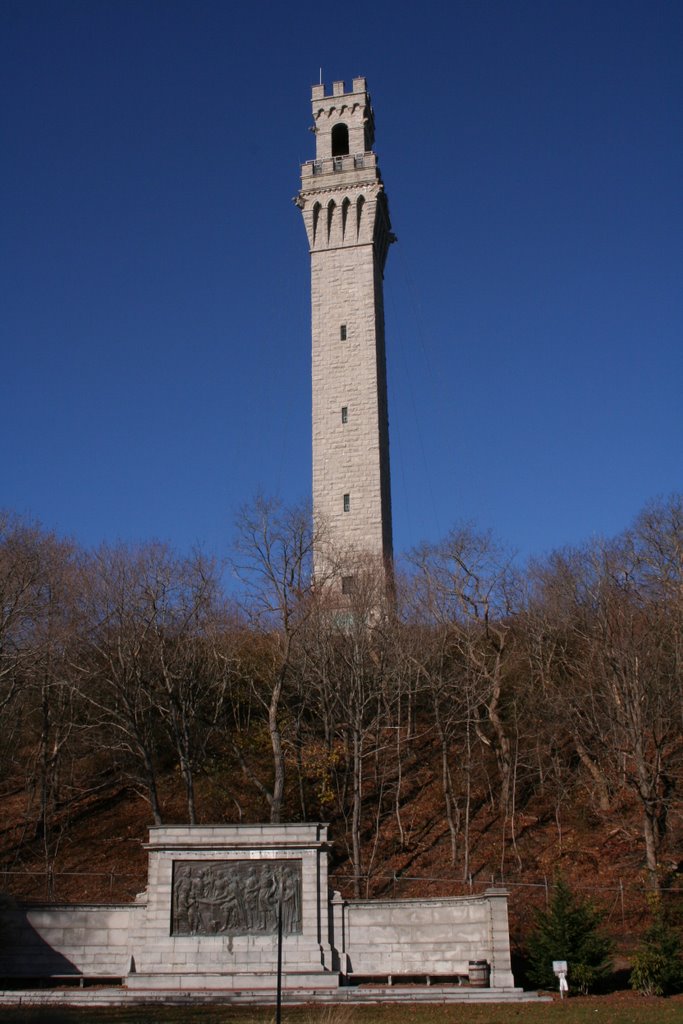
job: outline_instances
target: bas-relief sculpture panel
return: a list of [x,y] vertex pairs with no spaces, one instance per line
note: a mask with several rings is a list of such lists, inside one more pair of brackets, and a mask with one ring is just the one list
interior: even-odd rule
[[276,933],[278,925],[278,906],[282,903],[282,934],[301,933],[301,895],[302,861],[289,859],[262,861],[173,861],[172,935],[255,935]]

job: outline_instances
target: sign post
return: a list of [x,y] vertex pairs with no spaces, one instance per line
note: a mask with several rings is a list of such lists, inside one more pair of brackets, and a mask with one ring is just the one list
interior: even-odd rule
[[566,961],[553,961],[553,971],[559,980],[559,988],[561,999],[563,999],[566,992],[568,992],[568,984],[567,980],[568,966]]

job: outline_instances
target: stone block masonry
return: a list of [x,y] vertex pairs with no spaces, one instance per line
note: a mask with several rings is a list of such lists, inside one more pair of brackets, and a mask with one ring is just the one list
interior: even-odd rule
[[360,976],[468,976],[470,961],[486,960],[490,967],[492,988],[504,990],[515,988],[511,968],[506,891],[493,889],[481,896],[460,898],[344,901],[337,897],[334,905],[337,934],[341,937],[343,969],[349,977]]
[[374,152],[374,118],[364,78],[356,78],[349,93],[342,82],[334,83],[331,95],[325,95],[325,86],[315,86],[311,94],[317,157],[302,167],[302,188],[296,200],[304,218],[311,254],[313,510],[321,534],[315,554],[315,576],[324,577],[329,567],[348,557],[350,564],[360,556],[372,556],[386,563],[392,558],[392,537],[383,283],[383,274],[389,243],[393,240],[386,197]]
[[7,898],[0,901],[0,977],[16,980],[39,978],[67,979],[71,977],[122,978],[127,975],[130,965],[130,937],[135,927],[135,918],[145,914],[144,906],[118,905],[102,906],[87,904],[65,906],[50,904],[20,905]]

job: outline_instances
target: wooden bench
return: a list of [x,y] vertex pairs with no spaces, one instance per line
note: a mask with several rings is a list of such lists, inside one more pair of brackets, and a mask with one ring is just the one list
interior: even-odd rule
[[469,983],[469,975],[451,974],[364,974],[358,974],[352,973],[346,976],[345,985],[364,985],[369,984],[393,986],[397,984],[414,985],[450,985],[461,986]]
[[0,988],[7,989],[38,989],[71,986],[82,988],[96,986],[122,986],[124,979],[120,976],[114,976],[79,974],[50,974],[42,976],[25,977],[17,976],[0,978]]

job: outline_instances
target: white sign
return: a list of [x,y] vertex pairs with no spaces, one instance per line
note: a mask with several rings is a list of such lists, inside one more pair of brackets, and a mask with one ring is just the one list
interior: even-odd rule
[[566,961],[561,961],[553,961],[553,971],[555,975],[567,974],[568,969]]

